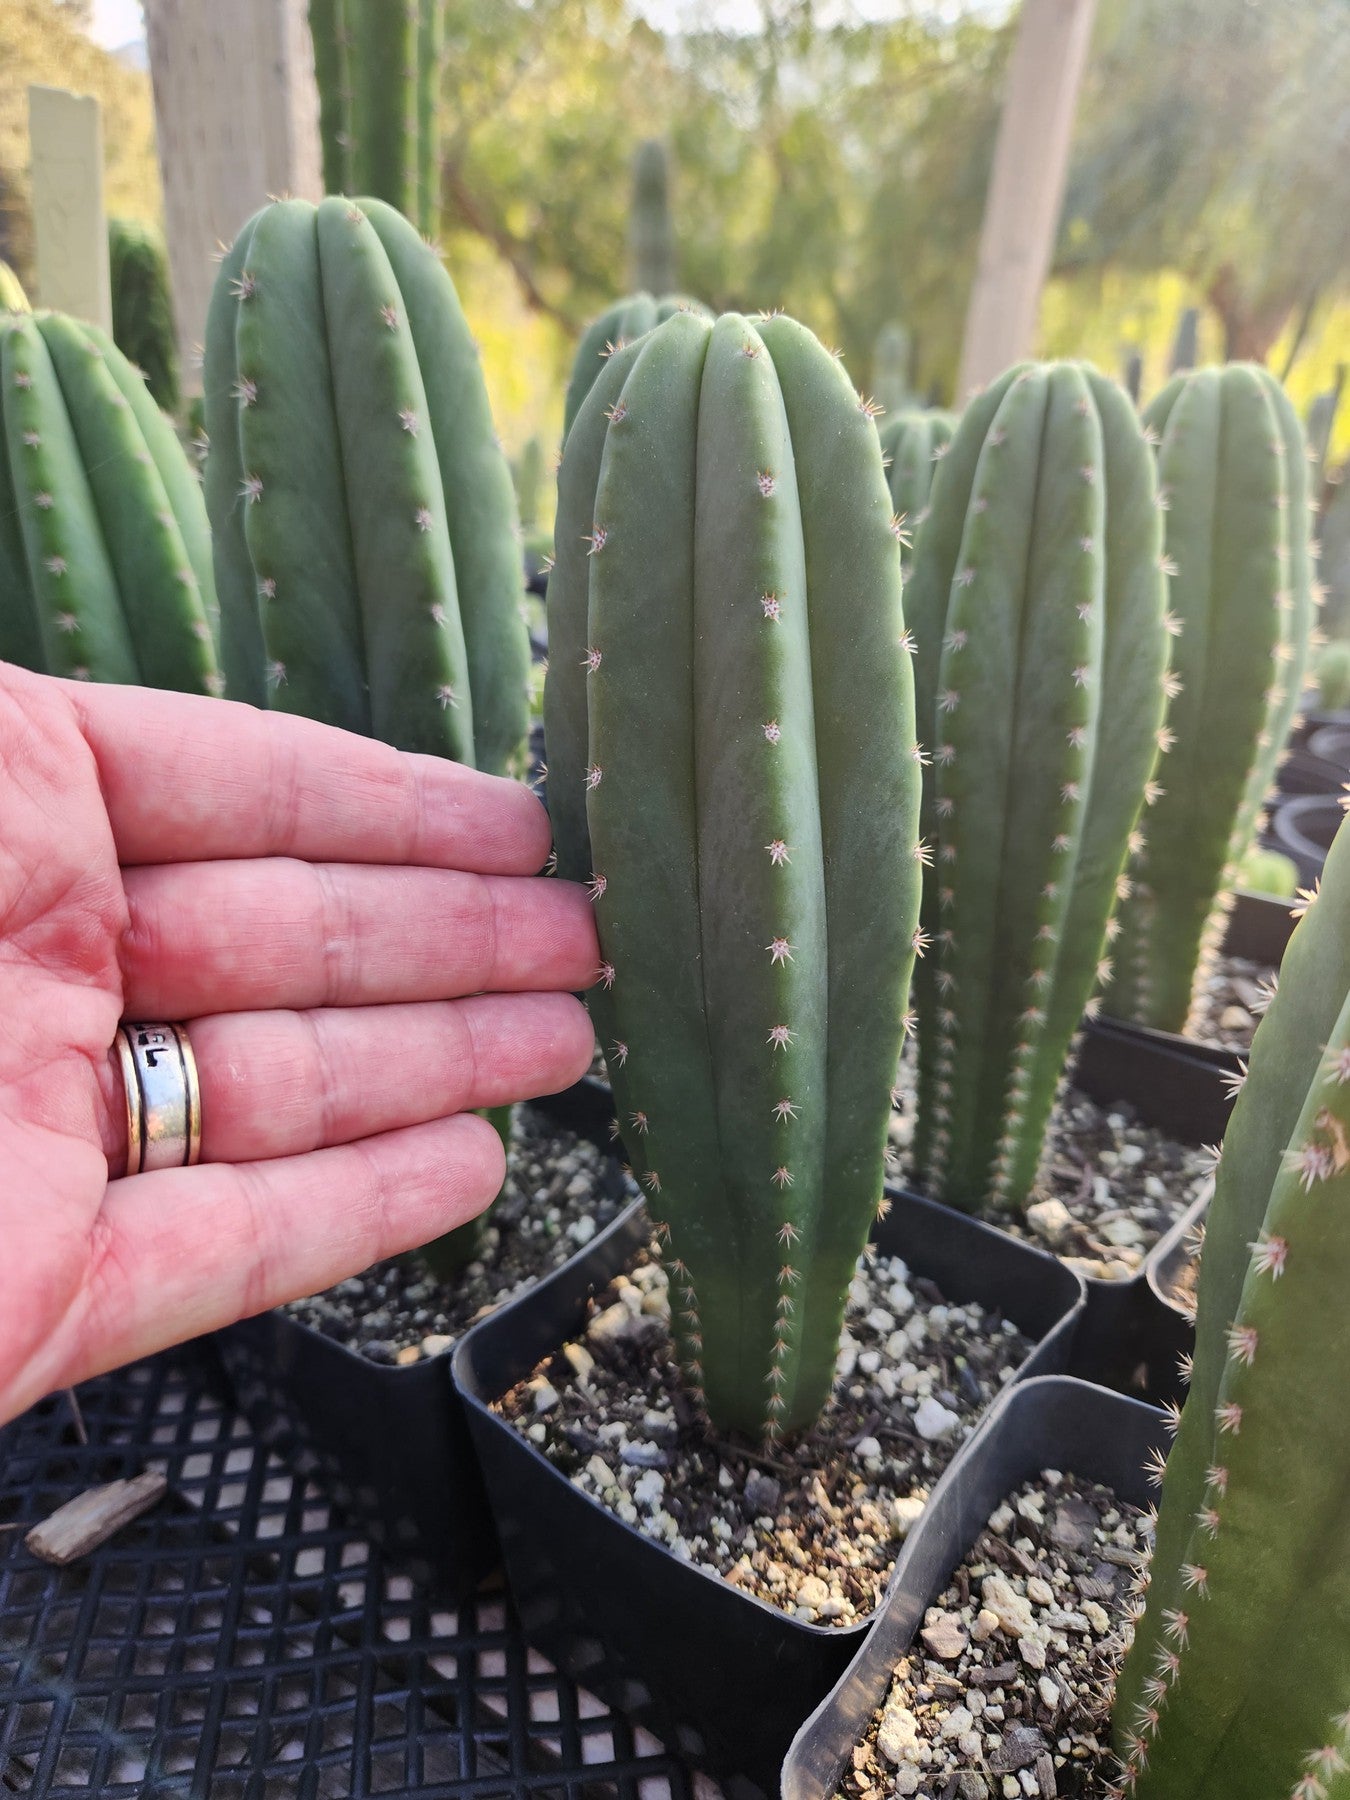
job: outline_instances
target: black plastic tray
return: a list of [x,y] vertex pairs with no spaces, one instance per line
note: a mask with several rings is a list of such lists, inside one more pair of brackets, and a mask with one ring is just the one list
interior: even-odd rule
[[[267,1446],[300,1475],[312,1480],[413,1578],[451,1601],[468,1594],[500,1561],[500,1552],[462,1403],[448,1378],[450,1351],[405,1367],[378,1365],[277,1309],[217,1333],[219,1352],[237,1403]],[[610,1150],[608,1089],[592,1082],[531,1103],[564,1126]],[[611,1156],[603,1179],[611,1195],[622,1192],[621,1166]]]
[[927,1609],[937,1598],[1003,1498],[1048,1466],[1111,1486],[1123,1501],[1144,1507],[1151,1499],[1143,1469],[1147,1455],[1167,1442],[1163,1416],[1151,1407],[1062,1376],[1021,1383],[1008,1392],[948,1469],[906,1542],[876,1626],[835,1688],[798,1732],[785,1762],[780,1783],[783,1800],[830,1800],[852,1751],[885,1701],[894,1669],[908,1649]]
[[[627,1525],[569,1482],[542,1454],[491,1411],[491,1404],[581,1328],[587,1298],[628,1264],[650,1230],[637,1210],[617,1221],[581,1256],[469,1332],[454,1351],[453,1375],[467,1406],[498,1525],[511,1589],[528,1636],[556,1665],[715,1776],[733,1796],[769,1793],[795,1726],[832,1684],[867,1629],[866,1623],[844,1630],[799,1621],[690,1564]],[[951,1301],[996,1305],[1038,1343],[1018,1378],[1064,1367],[1082,1301],[1082,1283],[1057,1260],[963,1215],[914,1196],[899,1195],[872,1235],[881,1250],[901,1255],[915,1272],[933,1279]]]
[[1332,795],[1308,794],[1280,801],[1270,815],[1269,837],[1275,848],[1295,862],[1303,885],[1308,888],[1320,877],[1330,845],[1345,815],[1338,798]]

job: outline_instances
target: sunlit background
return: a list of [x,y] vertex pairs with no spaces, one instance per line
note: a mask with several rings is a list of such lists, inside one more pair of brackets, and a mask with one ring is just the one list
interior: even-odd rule
[[[644,137],[663,138],[671,155],[680,287],[715,307],[787,308],[841,349],[860,384],[870,383],[878,335],[894,323],[908,332],[911,379],[920,398],[951,400],[1016,6],[993,0],[927,4],[869,0],[465,0],[452,8],[441,240],[480,341],[501,433],[513,452],[535,433],[556,440],[565,373],[580,326],[627,285],[626,225],[632,152]],[[1269,362],[1304,411],[1350,353],[1350,7],[1345,0],[1100,0],[1052,277],[1040,307],[1039,352],[1087,356],[1117,374],[1137,355],[1145,396],[1160,384],[1182,310],[1200,307],[1199,356],[1255,355]],[[24,87],[38,79],[97,94],[104,104],[109,211],[155,220],[161,211],[143,25],[137,0],[4,0],[0,20],[0,256],[28,268]],[[1334,454],[1350,451],[1350,409],[1342,407]]]

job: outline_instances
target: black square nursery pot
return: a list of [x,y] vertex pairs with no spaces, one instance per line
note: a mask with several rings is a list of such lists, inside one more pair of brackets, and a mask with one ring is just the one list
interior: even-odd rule
[[[313,1481],[349,1520],[359,1525],[411,1577],[448,1602],[460,1601],[500,1564],[500,1549],[462,1401],[449,1378],[450,1350],[405,1367],[379,1365],[278,1309],[217,1332],[216,1343],[238,1407],[262,1441],[300,1477]],[[608,1089],[591,1080],[532,1103],[557,1123],[610,1151]],[[622,1192],[621,1167],[611,1155],[602,1178],[611,1196]]]
[[907,1653],[923,1620],[1003,1499],[1048,1467],[1111,1486],[1123,1502],[1144,1508],[1151,1500],[1144,1468],[1147,1457],[1168,1444],[1164,1415],[1148,1405],[1070,1378],[1055,1376],[1016,1385],[999,1399],[981,1429],[959,1451],[907,1539],[874,1628],[835,1687],[797,1733],[781,1773],[782,1800],[831,1800],[855,1747],[886,1700],[894,1668]]
[[[677,1753],[714,1774],[734,1800],[771,1793],[795,1727],[830,1688],[872,1621],[842,1630],[799,1620],[673,1554],[586,1495],[494,1411],[491,1406],[582,1327],[588,1298],[631,1262],[651,1229],[638,1211],[618,1219],[577,1258],[467,1333],[453,1352],[453,1378],[466,1404],[500,1535],[509,1584],[528,1640],[564,1672],[651,1731]],[[873,1242],[937,1284],[948,1301],[996,1306],[1036,1343],[1016,1380],[1064,1367],[1083,1299],[1082,1281],[1052,1256],[917,1196],[901,1195],[873,1234]]]

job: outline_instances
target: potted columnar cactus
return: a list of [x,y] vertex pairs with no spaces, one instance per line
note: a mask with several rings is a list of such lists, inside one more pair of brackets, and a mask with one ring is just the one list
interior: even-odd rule
[[[589,1003],[611,1075],[618,1123],[649,1217],[468,1335],[454,1359],[499,1515],[512,1589],[548,1655],[569,1668],[603,1645],[585,1678],[720,1772],[770,1785],[793,1724],[840,1666],[872,1607],[816,1613],[826,1594],[778,1605],[682,1555],[658,1521],[578,1486],[503,1417],[501,1404],[534,1370],[591,1368],[584,1345],[561,1345],[585,1324],[585,1291],[625,1273],[624,1257],[651,1237],[668,1278],[672,1378],[660,1363],[695,1456],[746,1455],[782,1472],[777,1456],[803,1457],[809,1484],[814,1423],[835,1387],[845,1300],[867,1238],[940,1284],[947,1300],[1000,1303],[1039,1337],[1081,1290],[1053,1260],[932,1203],[909,1198],[877,1224],[890,1102],[916,940],[921,868],[917,831],[920,784],[896,522],[870,410],[834,358],[795,321],[678,313],[606,361],[569,434],[561,466],[546,705],[550,803],[561,875],[590,884],[604,963]],[[1036,1323],[1020,1310],[1032,1289],[1067,1284]],[[692,1473],[675,1498],[691,1514],[700,1504]],[[693,1648],[703,1637],[724,1647],[713,1663]],[[559,1398],[542,1372],[544,1405]]]
[[1120,932],[1102,1005],[1107,1014],[1177,1033],[1186,1029],[1194,1001],[1222,946],[1239,866],[1252,841],[1299,703],[1314,620],[1305,447],[1299,420],[1278,382],[1259,365],[1237,364],[1180,375],[1151,403],[1144,420],[1157,445],[1158,472],[1166,502],[1166,549],[1170,609],[1179,634],[1173,654],[1174,685],[1166,725],[1170,748],[1158,798],[1129,867],[1129,893],[1116,914]]
[[1059,364],[1011,371],[969,404],[942,462],[917,544],[906,615],[914,637],[919,736],[925,748],[923,958],[915,976],[919,1100],[912,1167],[921,1190],[966,1209],[1020,1208],[1037,1177],[1049,1114],[1075,1032],[1105,968],[1105,945],[1132,835],[1154,777],[1168,676],[1161,521],[1150,453],[1122,390],[1083,365]]
[[58,676],[164,687],[205,695],[223,691],[215,644],[216,603],[207,519],[199,484],[170,425],[147,392],[143,378],[98,328],[55,313],[0,312],[0,658]]
[[[381,200],[272,203],[248,221],[221,265],[208,317],[205,377],[209,447],[205,478],[222,612],[222,657],[230,695],[503,774],[523,765],[529,649],[522,615],[523,573],[511,475],[494,431],[479,359],[448,273],[410,224]],[[299,1433],[303,1454],[326,1463],[379,1530],[452,1588],[473,1585],[495,1554],[460,1410],[451,1403],[444,1351],[405,1368],[377,1366],[280,1313],[239,1327],[226,1341],[240,1387],[255,1415],[268,1405]],[[479,1253],[478,1221],[424,1248],[423,1258],[448,1279]]]

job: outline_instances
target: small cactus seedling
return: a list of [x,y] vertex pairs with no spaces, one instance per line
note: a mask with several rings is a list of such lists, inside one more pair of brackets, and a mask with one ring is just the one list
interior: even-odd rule
[[576,420],[560,468],[557,564],[549,585],[550,664],[546,697],[550,799],[562,875],[592,884],[603,961],[591,1008],[609,1063],[622,1132],[669,1263],[678,1355],[688,1383],[717,1426],[769,1437],[809,1424],[830,1394],[846,1291],[881,1196],[883,1149],[919,906],[911,668],[901,644],[900,563],[875,427],[837,362],[794,320],[677,315],[607,362]]
[[649,292],[639,292],[619,301],[597,317],[585,330],[577,349],[565,402],[564,443],[584,400],[609,359],[621,350],[677,312],[690,312],[703,319],[712,318],[707,310],[692,300],[676,295],[655,299]]
[[1116,1686],[1116,1738],[1125,1768],[1119,1790],[1145,1800],[1341,1800],[1350,1789],[1350,1545],[1347,1541],[1345,1396],[1350,1386],[1350,1342],[1343,1309],[1350,1276],[1350,836],[1343,829],[1329,852],[1321,889],[1285,952],[1278,991],[1255,1036],[1249,1069],[1222,1147],[1199,1275],[1196,1348],[1189,1392],[1164,1474],[1156,1546],[1133,1641]]
[[1157,438],[1159,479],[1166,502],[1166,550],[1171,612],[1177,632],[1166,726],[1171,747],[1161,775],[1162,796],[1150,811],[1142,845],[1130,862],[1130,893],[1120,908],[1113,978],[1102,997],[1106,1012],[1170,1031],[1182,1031],[1222,941],[1238,865],[1253,839],[1301,693],[1314,617],[1305,447],[1297,416],[1275,379],[1257,365],[1235,364],[1178,377],[1148,407],[1144,423]]
[[1166,662],[1161,527],[1152,459],[1134,411],[1121,389],[1082,364],[1054,364],[1011,371],[970,403],[941,462],[907,588],[906,615],[914,636],[918,731],[924,748],[925,954],[915,974],[919,1075],[914,1171],[923,1190],[965,1209],[1020,1205],[1037,1175],[1048,1117],[1072,1039],[1100,972],[1109,914],[1158,749]]
[[407,221],[381,202],[327,198],[317,208],[301,201],[275,202],[249,220],[222,265],[211,300],[206,347],[207,505],[213,521],[226,677],[232,697],[303,714],[413,750],[442,754],[498,774],[514,762],[525,734],[528,645],[522,618],[523,580],[511,476],[494,432],[479,360],[448,274]]
[[165,413],[176,413],[180,403],[179,365],[165,248],[158,232],[138,221],[112,218],[108,225],[113,338],[118,347],[143,374],[152,397]]
[[634,158],[629,233],[633,290],[655,294],[670,294],[676,289],[678,281],[676,239],[671,210],[669,153],[660,140],[647,140],[639,145]]
[[938,409],[906,411],[880,421],[879,433],[902,550],[902,563],[907,574],[913,562],[915,541],[929,515],[929,495],[938,465],[946,453],[958,421],[955,414]]
[[214,647],[215,600],[209,534],[200,488],[171,426],[149,395],[141,377],[100,330],[57,313],[0,313],[0,658],[53,675],[212,693],[223,690]]
[[324,182],[329,194],[364,193],[383,200],[414,221],[422,232],[434,236],[438,225],[441,124],[447,0],[310,0],[309,17],[319,95]]
[[1253,845],[1246,854],[1237,870],[1237,884],[1240,888],[1272,897],[1294,901],[1298,886],[1298,866],[1289,858],[1277,852]]

